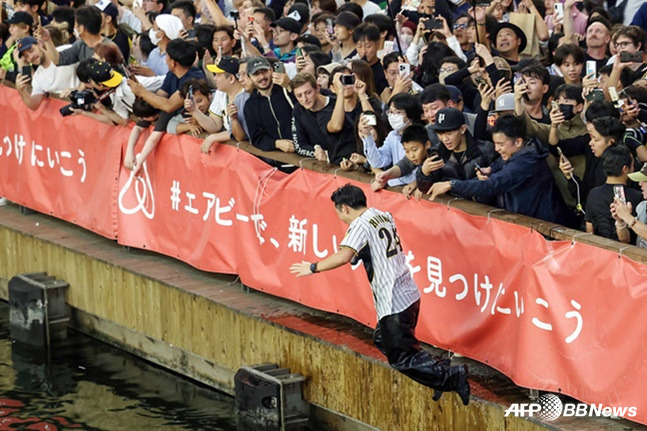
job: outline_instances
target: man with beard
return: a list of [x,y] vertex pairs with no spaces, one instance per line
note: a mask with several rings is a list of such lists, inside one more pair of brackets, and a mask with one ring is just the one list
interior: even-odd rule
[[244,114],[247,121],[250,141],[252,145],[264,151],[273,151],[278,150],[288,153],[296,151],[292,137],[292,113],[294,102],[291,94],[284,88],[290,85],[286,74],[273,73],[269,61],[263,57],[254,57],[247,62],[247,73],[254,85],[255,89],[244,106]]
[[[32,110],[37,110],[47,93],[59,93],[64,90],[77,87],[80,83],[76,76],[74,66],[56,66],[45,52],[38,44],[37,40],[30,36],[19,40],[16,48],[19,54],[18,61],[18,65],[22,68],[28,63],[39,67],[32,77],[24,74],[19,74],[16,80],[16,87],[23,101],[28,108]],[[29,92],[29,83],[31,77],[31,92]]]

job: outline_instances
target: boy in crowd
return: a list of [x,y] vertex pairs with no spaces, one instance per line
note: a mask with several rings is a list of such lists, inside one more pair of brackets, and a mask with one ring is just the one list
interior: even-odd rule
[[601,159],[604,171],[607,177],[605,184],[594,188],[590,191],[587,201],[585,219],[587,232],[615,240],[619,240],[614,221],[609,207],[614,201],[614,196],[620,196],[625,203],[631,203],[633,209],[642,201],[642,194],[638,191],[627,187],[628,176],[633,170],[633,158],[629,149],[624,145],[614,145],[605,149]]
[[167,126],[167,132],[173,134],[181,134],[186,133],[191,135],[197,137],[204,131],[203,124],[199,121],[208,118],[209,107],[212,101],[212,94],[211,89],[205,80],[197,79],[192,79],[185,82],[179,94],[184,98],[184,110],[170,119]]

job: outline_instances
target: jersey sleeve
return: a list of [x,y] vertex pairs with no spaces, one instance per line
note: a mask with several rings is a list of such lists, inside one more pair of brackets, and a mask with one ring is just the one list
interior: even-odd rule
[[340,247],[345,247],[349,248],[354,251],[357,256],[367,243],[368,239],[365,226],[356,222],[354,225],[349,228],[345,236],[340,245]]

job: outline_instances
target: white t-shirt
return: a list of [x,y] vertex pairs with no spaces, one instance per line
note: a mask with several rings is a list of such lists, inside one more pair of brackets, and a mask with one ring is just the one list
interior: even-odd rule
[[133,106],[135,100],[135,96],[127,83],[126,79],[123,79],[119,86],[116,89],[114,93],[110,96],[113,103],[113,111],[123,118],[128,118]]
[[75,72],[75,65],[57,66],[52,63],[46,68],[41,66],[35,71],[31,81],[32,87],[32,95],[39,95],[49,93],[60,93],[61,91],[78,87],[80,84]]

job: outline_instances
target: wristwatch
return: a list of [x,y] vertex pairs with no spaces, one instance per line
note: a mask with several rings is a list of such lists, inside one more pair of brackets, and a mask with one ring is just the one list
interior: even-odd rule
[[456,180],[451,180],[449,181],[450,189],[451,191],[454,187],[456,183]]
[[317,269],[317,263],[315,262],[310,264],[310,271],[314,274],[320,272]]

